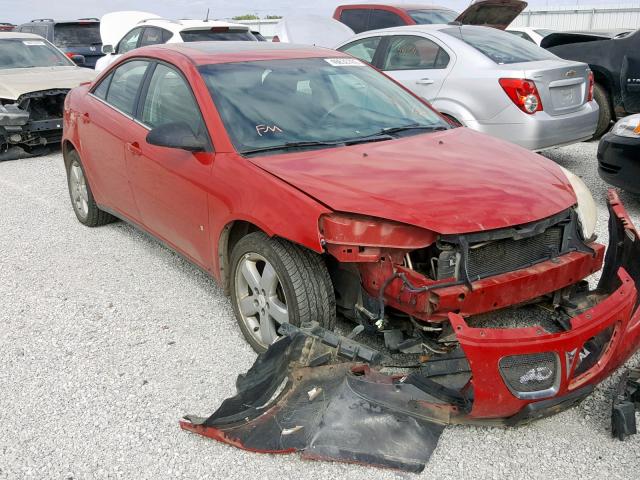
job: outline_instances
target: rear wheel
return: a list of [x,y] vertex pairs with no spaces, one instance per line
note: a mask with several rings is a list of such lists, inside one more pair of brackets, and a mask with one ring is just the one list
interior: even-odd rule
[[603,136],[609,129],[613,118],[613,112],[610,97],[608,93],[601,85],[596,83],[594,86],[594,99],[599,107],[599,115],[597,127],[593,137],[592,138],[596,140]]
[[115,220],[115,217],[99,209],[95,201],[78,154],[75,150],[68,153],[65,160],[67,173],[68,187],[73,208],[77,218],[82,224],[91,227],[95,227],[107,224]]
[[233,249],[231,263],[231,294],[234,311],[242,333],[254,350],[259,353],[264,352],[278,337],[278,329],[281,324],[286,322],[298,326],[309,321],[316,321],[324,328],[333,329],[335,322],[335,297],[328,271],[321,257],[315,253],[284,240],[269,237],[261,232],[254,232],[242,238]]

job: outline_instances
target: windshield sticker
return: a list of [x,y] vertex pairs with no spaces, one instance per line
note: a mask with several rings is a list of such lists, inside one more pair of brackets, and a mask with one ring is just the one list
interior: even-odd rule
[[361,62],[361,61],[354,58],[325,58],[324,60],[331,65],[335,67],[348,66],[365,66],[365,63]]
[[255,127],[259,136],[263,136],[264,134],[273,133],[283,133],[283,132],[279,127],[275,125],[271,126],[263,125],[258,125]]
[[24,45],[31,46],[43,46],[46,44],[42,41],[36,40],[26,40],[22,42]]

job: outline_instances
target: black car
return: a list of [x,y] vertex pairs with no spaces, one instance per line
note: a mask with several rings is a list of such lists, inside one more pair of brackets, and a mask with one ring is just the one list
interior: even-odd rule
[[640,194],[640,115],[631,115],[617,122],[611,131],[601,139],[598,150],[598,169],[600,177],[610,184],[631,192]]
[[[97,60],[103,56],[100,32],[100,21],[96,18],[83,18],[78,20],[66,21],[55,21],[51,19],[36,19],[17,27],[17,31],[36,34],[45,38],[82,66],[94,68]],[[80,60],[84,56],[84,63]]]
[[629,114],[640,113],[640,30],[629,32],[556,33],[546,36],[540,45],[561,58],[588,63],[594,74],[595,83],[594,97],[600,108],[600,117],[594,138],[598,138],[608,131],[612,122]]

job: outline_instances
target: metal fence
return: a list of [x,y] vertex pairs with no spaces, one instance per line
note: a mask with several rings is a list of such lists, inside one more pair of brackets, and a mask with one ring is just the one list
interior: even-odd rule
[[511,26],[528,27],[543,27],[560,31],[583,30],[632,29],[640,29],[640,3],[634,5],[600,6],[589,7],[585,6],[567,7],[553,7],[538,9],[529,9],[524,12],[513,22]]

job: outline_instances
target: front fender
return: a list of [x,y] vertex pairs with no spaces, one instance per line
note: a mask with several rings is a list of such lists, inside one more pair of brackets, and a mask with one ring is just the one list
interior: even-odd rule
[[222,283],[222,264],[219,253],[231,224],[239,221],[249,223],[268,235],[285,239],[319,253],[323,252],[318,225],[320,216],[331,211],[308,195],[236,154],[220,154],[216,155],[212,180],[218,183],[209,192],[209,210],[211,230],[211,243],[215,253],[213,263],[213,276]]

